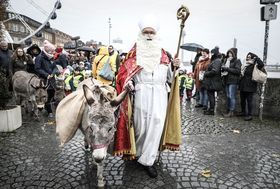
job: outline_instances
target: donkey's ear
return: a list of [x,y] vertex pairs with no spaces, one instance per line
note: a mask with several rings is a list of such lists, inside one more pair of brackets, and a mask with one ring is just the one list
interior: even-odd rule
[[82,86],[83,88],[84,95],[86,99],[88,104],[91,105],[95,102],[94,95],[93,93],[87,85],[84,85]]

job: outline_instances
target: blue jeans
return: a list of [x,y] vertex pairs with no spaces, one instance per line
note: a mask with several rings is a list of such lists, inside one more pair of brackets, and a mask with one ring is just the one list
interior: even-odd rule
[[227,100],[228,110],[233,111],[235,110],[236,102],[236,94],[238,86],[237,84],[227,84],[226,86],[226,90]]
[[199,104],[203,105],[204,106],[208,107],[208,97],[207,90],[205,88],[201,88],[199,92],[200,98]]

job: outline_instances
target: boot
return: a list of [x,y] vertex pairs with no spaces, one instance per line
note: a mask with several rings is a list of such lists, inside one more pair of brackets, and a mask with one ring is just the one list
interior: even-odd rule
[[247,121],[251,121],[253,119],[252,116],[249,115],[245,117],[244,120]]
[[206,110],[205,112],[204,110],[204,115],[214,115],[214,111],[212,110]]
[[223,115],[225,117],[230,118],[228,117],[233,117],[234,116],[234,112],[230,110],[228,113]]
[[207,110],[209,108],[207,106],[203,106],[202,110]]
[[235,115],[239,117],[244,117],[246,114],[243,112],[239,112]]
[[202,108],[204,106],[201,104],[197,104],[196,106],[195,104],[195,108]]
[[151,178],[156,178],[158,176],[156,168],[153,166],[143,166],[147,173]]

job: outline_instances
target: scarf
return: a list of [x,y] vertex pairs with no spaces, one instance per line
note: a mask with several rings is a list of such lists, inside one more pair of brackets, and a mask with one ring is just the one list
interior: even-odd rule
[[250,59],[252,60],[247,60],[244,66],[244,63],[241,68],[241,76],[243,77],[246,69],[248,66],[254,64],[254,60]]
[[[228,67],[229,69],[230,65],[230,61],[232,60],[232,57],[229,57],[226,62],[224,66],[224,67]],[[223,71],[222,70],[221,75],[224,76],[228,75],[228,71]]]

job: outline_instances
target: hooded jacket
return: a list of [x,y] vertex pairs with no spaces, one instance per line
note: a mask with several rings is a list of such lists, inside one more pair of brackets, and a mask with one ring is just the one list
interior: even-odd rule
[[116,72],[116,62],[111,60],[108,52],[108,48],[104,46],[100,48],[98,55],[94,58],[92,71],[93,77],[94,78],[100,81],[104,84],[110,85],[111,83],[112,85],[112,81],[107,80],[99,76],[99,73],[107,61],[109,61],[109,63],[113,72]]
[[229,68],[226,68],[226,70],[228,73],[224,78],[225,84],[238,84],[239,82],[241,71],[241,62],[238,58],[237,60],[237,48],[232,48],[227,51],[227,52],[225,61],[222,66],[224,66],[226,62],[230,52],[233,56],[232,60],[230,62]]
[[221,60],[219,57],[220,54],[218,49],[216,48],[215,48],[211,50],[212,55],[211,59],[211,63],[209,65],[206,71],[205,71],[203,83],[204,83],[206,89],[212,91],[218,91],[222,90],[223,86],[222,88],[221,73]]

